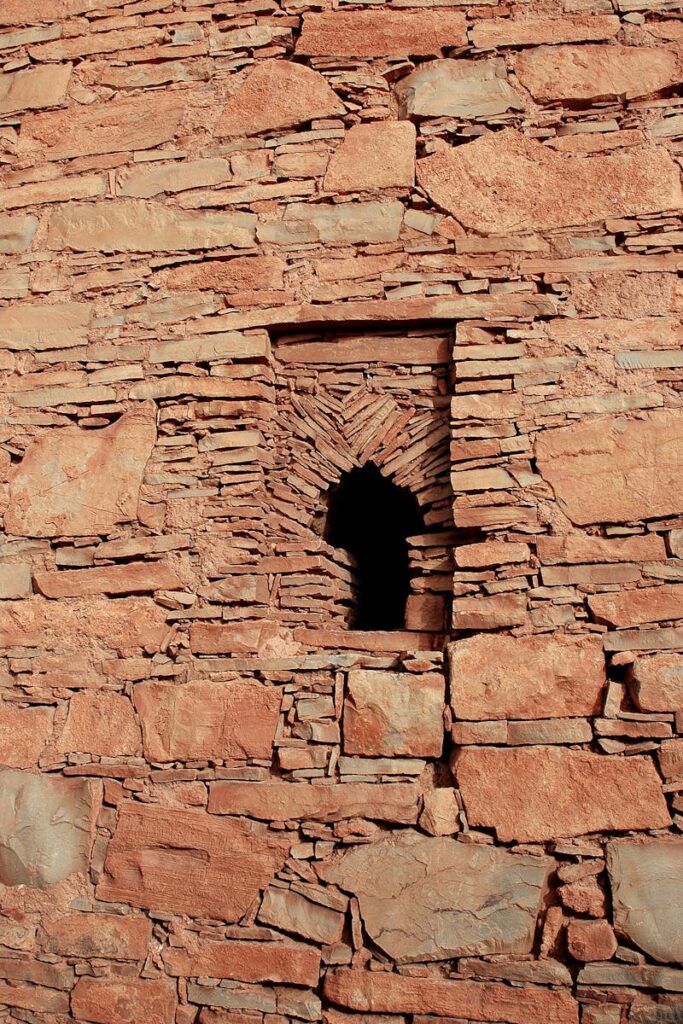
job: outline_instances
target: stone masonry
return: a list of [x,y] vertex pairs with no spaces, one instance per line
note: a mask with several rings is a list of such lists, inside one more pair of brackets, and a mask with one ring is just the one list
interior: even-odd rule
[[[0,1024],[681,1024],[683,1017],[683,295],[683,6],[679,0],[4,0],[0,3]],[[381,544],[399,520],[353,489],[342,516],[340,495],[355,479],[404,507],[405,594],[332,537],[354,521],[372,523],[388,571],[399,571]],[[360,628],[359,607],[382,589],[401,611],[398,628]]]

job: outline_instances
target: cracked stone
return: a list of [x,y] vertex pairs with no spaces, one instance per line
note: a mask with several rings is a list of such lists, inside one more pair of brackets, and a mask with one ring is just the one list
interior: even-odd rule
[[348,674],[347,695],[344,705],[344,753],[371,756],[386,756],[399,755],[421,757],[439,757],[443,747],[443,709],[445,697],[445,681],[442,675],[435,673],[421,675],[377,671],[355,670]]
[[615,929],[658,962],[666,963],[683,961],[683,932],[680,927],[683,916],[683,838],[661,838],[641,841],[619,840],[609,843],[607,862],[612,891]]

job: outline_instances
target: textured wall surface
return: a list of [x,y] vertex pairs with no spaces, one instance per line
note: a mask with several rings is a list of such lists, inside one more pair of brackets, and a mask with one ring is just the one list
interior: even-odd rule
[[[681,143],[683,127],[683,24],[679,0],[391,0],[385,4],[299,0],[3,0],[0,4],[0,725],[0,1021],[98,1024],[680,1024],[683,1019],[683,341]],[[412,577],[402,630],[354,629],[358,574],[346,552],[325,541],[327,505],[341,478],[368,463],[415,497],[423,526],[407,540]]]

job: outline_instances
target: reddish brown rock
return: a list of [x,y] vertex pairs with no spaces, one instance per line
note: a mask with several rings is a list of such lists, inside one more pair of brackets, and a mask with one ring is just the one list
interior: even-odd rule
[[400,80],[396,89],[399,102],[400,116],[414,118],[444,116],[470,118],[503,114],[509,109],[524,109],[524,98],[507,83],[504,60],[498,59],[476,61],[443,59],[421,64],[410,74]]
[[141,734],[129,698],[120,695],[106,692],[76,693],[70,700],[68,714],[64,728],[56,744],[57,750],[64,752],[91,753],[110,757],[139,755],[141,748]]
[[219,942],[195,939],[188,949],[170,947],[164,951],[163,958],[167,972],[173,976],[188,977],[206,976],[222,979],[233,979],[250,983],[267,981],[295,985],[316,987],[318,983],[321,959],[319,950],[302,944],[262,941],[264,942],[226,940]]
[[10,505],[4,517],[7,533],[32,537],[73,536],[106,533],[116,524],[137,518],[138,495],[147,460],[151,453],[156,436],[155,411],[149,404],[143,404],[126,413],[111,426],[98,430],[82,430],[74,426],[51,431],[32,444],[10,480]]
[[85,913],[71,912],[54,919],[43,926],[43,943],[46,951],[60,956],[84,958],[94,957],[121,960],[142,960],[146,957],[152,936],[152,922],[143,917],[98,913]]
[[217,814],[244,815],[267,821],[281,821],[302,819],[334,822],[356,817],[406,824],[417,822],[419,790],[415,785],[405,784],[346,783],[342,785],[311,785],[303,783],[274,782],[259,783],[219,781],[211,784],[208,811]]
[[635,756],[624,759],[558,747],[533,746],[526,748],[464,748],[456,756],[455,771],[470,825],[494,828],[500,841],[538,842],[553,838],[583,835],[588,833],[659,828],[668,828],[670,820],[660,780],[649,758]]
[[183,106],[176,94],[156,95],[154,107],[154,117],[149,116],[149,101],[147,97],[113,99],[109,102],[78,106],[67,111],[36,114],[26,117],[22,123],[21,148],[26,155],[40,151],[47,160],[59,160],[81,156],[151,148],[174,138],[182,116]]
[[490,540],[485,542],[456,546],[455,551],[455,563],[460,568],[483,568],[512,563],[526,562],[530,555],[529,545],[522,543],[511,543],[503,541]]
[[387,121],[353,125],[347,133],[341,145],[333,154],[328,165],[323,185],[325,191],[338,192],[369,191],[395,187],[409,188],[414,185],[416,132],[415,127],[409,122],[391,122]]
[[574,15],[565,13],[560,17],[550,18],[532,17],[485,19],[476,22],[469,34],[473,45],[482,49],[490,49],[495,47],[536,45],[547,43],[553,44],[608,39],[616,35],[620,27],[620,21],[618,17],[610,15],[578,14]]
[[75,1019],[100,1024],[140,1024],[141,1020],[148,1024],[174,1024],[177,1005],[176,986],[169,980],[146,980],[113,976],[97,978],[84,977],[79,980],[72,992],[71,1005]]
[[615,927],[618,932],[657,961],[667,963],[680,963],[683,958],[683,933],[680,926],[683,913],[683,839],[670,837],[663,837],[641,841],[617,840],[609,844],[607,862],[613,898]]
[[489,597],[484,596],[456,598],[453,603],[453,624],[455,629],[489,630],[507,626],[524,625],[527,619],[527,597],[523,594],[502,594]]
[[20,982],[10,984],[0,980],[0,999],[3,1005],[30,1010],[40,1013],[59,1014],[68,1014],[69,1008],[69,993]]
[[[73,347],[86,343],[92,315],[92,304],[84,302],[66,302],[53,304],[26,303],[7,305],[0,310],[0,348],[15,351],[35,351]],[[35,233],[35,226],[19,218],[6,218],[6,237],[10,243],[4,248],[13,251],[20,243],[21,238],[30,240]],[[16,239],[16,246],[10,244]]]
[[121,598],[113,602],[105,598],[71,599],[67,602],[55,602],[36,597],[29,600],[0,602],[0,647],[46,647],[53,651],[73,651],[84,650],[90,653],[93,649],[126,650],[142,648],[157,650],[166,630],[166,612],[150,598]]
[[253,257],[236,257],[226,260],[214,260],[174,268],[169,274],[166,282],[169,289],[209,289],[229,293],[239,292],[245,290],[259,290],[280,289],[284,288],[284,271],[287,265],[285,261],[275,256],[255,256]]
[[401,976],[389,973],[338,969],[327,972],[323,994],[335,1004],[362,1013],[420,1014],[501,1024],[578,1024],[578,1004],[568,991],[529,986],[519,989],[502,984]]
[[567,945],[569,952],[574,959],[585,962],[594,961],[610,960],[614,955],[617,949],[617,939],[609,922],[605,920],[596,920],[590,921],[578,919],[574,919],[569,922],[567,929]]
[[322,74],[304,65],[285,60],[270,60],[255,64],[235,92],[227,101],[215,129],[217,136],[235,136],[252,135],[305,123],[317,119],[335,116],[344,113],[345,108]]
[[49,67],[38,67],[13,73],[5,72],[0,77],[0,114],[5,115],[31,109],[37,109],[59,105],[64,102],[72,71],[72,66],[68,64],[63,66]]
[[0,704],[0,765],[12,768],[26,768],[37,767],[38,762],[52,735],[54,709],[46,707],[33,707],[21,708],[3,700]]
[[160,808],[130,803],[121,807],[115,834],[108,847],[103,877],[97,888],[97,899],[128,903],[134,906],[212,917],[231,922],[239,919],[249,907],[257,894],[282,867],[288,854],[291,842],[286,835],[271,832],[264,826],[256,823],[214,818],[201,811]]
[[661,773],[666,780],[683,780],[683,737],[667,740],[660,745],[658,753],[658,761]]
[[445,681],[442,675],[435,673],[419,675],[368,670],[353,670],[348,674],[343,723],[345,753],[369,756],[392,756],[439,757],[443,747],[443,708],[445,696]]
[[298,892],[286,888],[270,887],[265,894],[258,913],[258,920],[277,928],[293,932],[314,942],[333,946],[341,940],[345,922],[345,917],[343,911],[308,898]]
[[183,685],[150,682],[139,684],[134,691],[134,702],[142,723],[145,755],[149,760],[157,762],[206,758],[217,759],[253,758],[270,759],[282,698],[281,687],[263,686],[255,680],[222,682],[193,682]]
[[582,101],[620,98],[631,99],[673,87],[681,81],[682,73],[680,62],[675,53],[662,48],[613,45],[585,45],[581,46],[542,46],[522,52],[517,58],[515,64],[516,75],[523,86],[539,101],[563,100],[568,101]]
[[616,627],[626,627],[639,625],[650,622],[674,620],[683,618],[683,585],[664,585],[660,586],[593,595],[588,598],[588,603],[595,620]]
[[439,56],[443,49],[456,47],[466,42],[465,34],[466,22],[463,13],[447,10],[400,11],[387,9],[380,11],[334,11],[304,15],[303,30],[296,46],[296,53],[308,56],[354,56],[361,57],[384,56]]
[[550,484],[563,511],[576,524],[621,522],[674,515],[683,512],[683,412],[671,409],[645,413],[639,420],[629,420],[622,417],[602,417],[541,433],[536,444],[537,465],[542,476]]
[[666,559],[666,551],[663,536],[653,534],[623,538],[607,539],[577,533],[573,535],[538,537],[536,544],[538,556],[543,564],[615,563],[624,562],[657,561]]
[[39,572],[34,574],[34,583],[37,591],[50,599],[106,594],[121,594],[140,593],[182,588],[182,583],[178,576],[165,563],[149,561],[122,565],[50,572]]
[[669,712],[683,710],[683,655],[675,653],[661,653],[646,657],[638,657],[628,670],[627,681],[639,708],[647,712]]
[[454,148],[443,147],[417,163],[417,179],[433,201],[466,227],[485,233],[500,234],[587,223],[613,216],[623,216],[680,208],[683,198],[678,174],[669,154],[661,147],[642,147],[608,156],[588,159],[559,154],[510,128]]
[[455,717],[463,720],[518,719],[523,720],[589,716],[597,713],[606,679],[604,654],[599,638],[579,638],[556,636],[514,637],[498,635],[469,637],[448,645],[451,703]]

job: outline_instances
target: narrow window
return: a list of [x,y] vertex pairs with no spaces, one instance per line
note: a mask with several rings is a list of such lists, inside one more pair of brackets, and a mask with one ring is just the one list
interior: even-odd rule
[[355,559],[358,584],[358,597],[352,627],[359,630],[395,630],[404,628],[405,608],[410,589],[410,571],[407,538],[425,531],[424,521],[417,501],[410,491],[395,484],[383,476],[375,464],[369,462],[343,474],[338,485],[330,491],[325,533],[325,540],[333,546],[345,549]]

